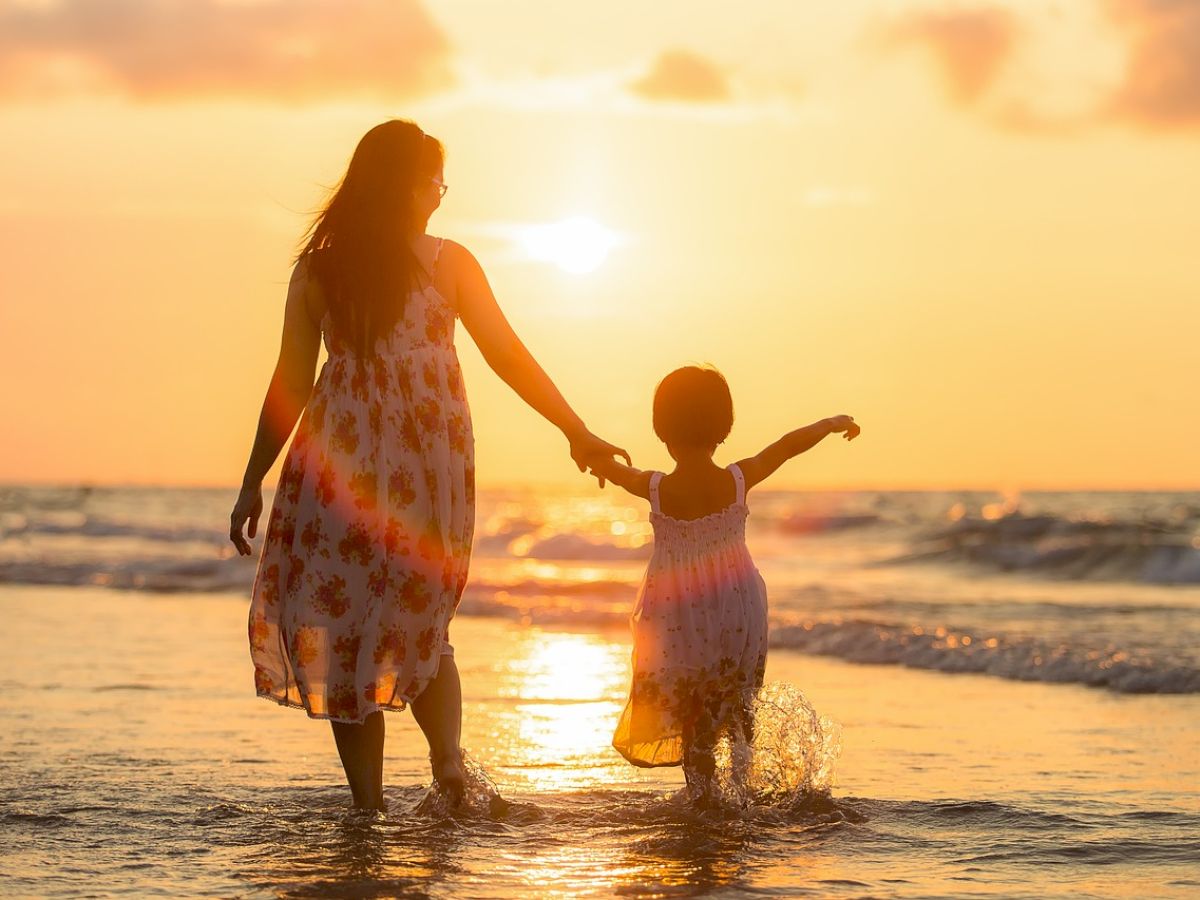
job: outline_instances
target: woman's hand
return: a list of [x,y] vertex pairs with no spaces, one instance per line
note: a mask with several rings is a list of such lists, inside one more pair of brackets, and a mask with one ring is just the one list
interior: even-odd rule
[[247,533],[251,539],[256,535],[258,522],[263,510],[262,486],[258,485],[252,487],[243,485],[235,503],[231,517],[230,539],[242,556],[252,555],[252,548],[242,531],[242,526],[248,522]]
[[[585,430],[576,436],[570,437],[570,454],[580,472],[586,471],[590,465],[601,459],[611,459],[616,456],[620,456],[624,458],[627,464],[631,465],[631,459],[627,451],[612,444]],[[603,487],[605,483],[605,477],[595,472],[591,473],[597,477],[599,486]]]

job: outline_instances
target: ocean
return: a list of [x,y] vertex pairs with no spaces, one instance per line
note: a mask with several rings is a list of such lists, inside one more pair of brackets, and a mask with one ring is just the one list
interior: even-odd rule
[[[678,770],[632,770],[607,746],[628,686],[628,615],[652,542],[644,508],[613,488],[601,493],[581,480],[580,489],[481,490],[470,582],[451,632],[464,681],[464,744],[479,770],[470,812],[449,815],[429,792],[420,736],[407,714],[388,717],[387,816],[352,814],[327,726],[254,698],[244,618],[255,563],[235,556],[226,536],[232,489],[8,485],[0,489],[0,603],[8,637],[0,668],[0,868],[4,896],[601,896],[1191,897],[1200,888],[1200,493],[752,492],[749,544],[769,589],[772,629],[768,680],[784,703],[763,756],[794,789],[744,807],[699,811],[680,800]],[[824,774],[815,780],[793,737],[813,733],[818,716]]]

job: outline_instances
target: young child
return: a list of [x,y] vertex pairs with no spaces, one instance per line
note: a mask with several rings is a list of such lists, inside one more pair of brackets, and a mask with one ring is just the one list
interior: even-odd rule
[[691,796],[700,801],[712,799],[716,743],[726,729],[739,729],[748,744],[752,736],[752,702],[763,681],[768,632],[766,588],[745,544],[746,492],[777,470],[785,461],[809,449],[833,432],[852,440],[861,431],[849,415],[825,419],[789,433],[756,455],[722,469],[713,462],[713,454],[730,432],[733,420],[732,399],[725,379],[715,369],[690,366],[672,372],[658,385],[653,402],[653,427],[677,465],[671,473],[640,471],[610,460],[595,466],[592,473],[611,481],[636,496],[649,500],[655,545],[633,614],[633,677],[630,695],[612,744],[633,766],[683,766]]

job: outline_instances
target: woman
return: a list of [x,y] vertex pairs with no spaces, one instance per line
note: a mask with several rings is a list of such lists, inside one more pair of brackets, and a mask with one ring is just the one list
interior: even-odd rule
[[[258,695],[329,720],[356,807],[383,810],[383,710],[411,708],[429,744],[433,777],[454,802],[461,801],[464,779],[460,746],[461,691],[447,630],[466,581],[474,521],[473,446],[468,406],[453,342],[454,318],[460,318],[490,366],[526,402],[563,432],[580,472],[594,461],[626,453],[590,433],[519,339],[500,310],[479,263],[463,246],[426,234],[427,221],[444,196],[442,145],[411,122],[392,120],[372,128],[359,143],[341,184],[315,220],[295,265],[287,294],[281,351],[264,403],[242,487],[231,516],[230,538],[242,556],[252,553],[242,526],[254,537],[263,506],[261,484],[299,417],[301,422],[283,463],[253,589],[248,630]],[[314,372],[322,334],[329,357],[314,385]]]

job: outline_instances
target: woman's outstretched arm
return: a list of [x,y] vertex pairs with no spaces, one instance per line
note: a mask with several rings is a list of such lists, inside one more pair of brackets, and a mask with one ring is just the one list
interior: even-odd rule
[[482,267],[466,248],[447,240],[443,264],[450,263],[454,276],[457,308],[461,319],[488,364],[527,404],[562,431],[569,443],[571,455],[580,471],[584,471],[590,462],[619,455],[631,461],[627,452],[597,437],[590,432],[516,334],[499,307]]
[[306,261],[302,260],[295,265],[289,284],[285,306],[283,332],[278,360],[263,402],[254,443],[246,468],[240,493],[231,516],[230,538],[241,555],[250,555],[251,547],[242,533],[242,527],[248,522],[248,536],[254,538],[263,506],[261,490],[262,481],[278,456],[303,411],[312,390],[320,342],[320,332],[311,320],[306,303],[306,293],[310,288]]

